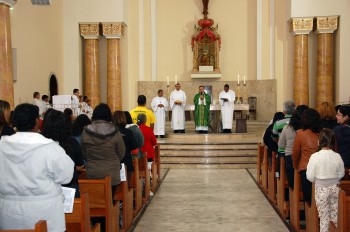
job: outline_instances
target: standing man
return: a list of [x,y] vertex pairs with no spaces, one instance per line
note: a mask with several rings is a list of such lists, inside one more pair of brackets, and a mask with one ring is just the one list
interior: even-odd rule
[[43,95],[42,97],[42,101],[44,108],[45,113],[49,108],[53,108],[52,107],[49,102],[49,98],[48,95]]
[[195,124],[197,133],[203,133],[207,134],[208,133],[209,119],[209,115],[211,100],[210,96],[204,92],[204,88],[203,86],[199,86],[199,93],[196,94],[194,98],[195,112]]
[[80,110],[79,95],[80,94],[79,89],[75,89],[73,90],[72,101],[72,108],[73,114],[76,118],[80,113]]
[[164,138],[165,132],[165,120],[168,103],[167,99],[164,97],[163,96],[163,90],[159,89],[161,90],[158,90],[158,96],[157,96],[152,99],[151,106],[154,112],[156,118],[156,122],[154,126],[154,133],[156,137],[161,136],[159,137]]
[[156,119],[153,112],[150,110],[146,108],[146,96],[144,95],[139,95],[137,100],[138,106],[134,109],[130,111],[130,114],[134,123],[136,124],[137,122],[137,116],[140,114],[145,114],[147,118],[146,124],[147,126],[152,128],[153,131],[154,127],[154,123],[156,122]]
[[42,120],[45,111],[45,107],[46,108],[43,103],[40,99],[40,93],[38,92],[34,92],[33,94],[34,102],[33,100],[33,105],[34,105],[38,106],[39,110],[39,116]]
[[234,91],[229,89],[229,85],[225,83],[224,88],[224,90],[220,92],[219,97],[219,103],[221,106],[221,115],[222,119],[223,133],[232,133],[232,129],[233,115],[234,107],[235,93]]
[[174,131],[174,133],[185,133],[185,114],[186,96],[185,92],[180,89],[181,85],[177,82],[175,85],[175,90],[172,91],[170,95],[170,106],[172,110],[172,117],[171,126]]

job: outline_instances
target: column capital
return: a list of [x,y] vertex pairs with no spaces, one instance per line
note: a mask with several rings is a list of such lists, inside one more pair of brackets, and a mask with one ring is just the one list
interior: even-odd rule
[[311,17],[305,17],[301,18],[292,18],[289,20],[290,26],[290,31],[294,37],[296,35],[309,34],[313,29],[313,18]]
[[99,23],[80,23],[79,25],[80,29],[80,33],[84,38],[85,39],[99,39],[100,35],[99,30]]
[[102,23],[102,31],[104,36],[108,39],[122,39],[124,35],[125,31],[126,24],[122,22],[117,22],[113,23]]
[[13,7],[17,2],[17,0],[0,0],[0,4],[4,4],[10,6],[8,7]]
[[315,28],[315,32],[318,34],[329,33],[333,33],[338,27],[338,20],[339,16],[316,16],[314,20]]

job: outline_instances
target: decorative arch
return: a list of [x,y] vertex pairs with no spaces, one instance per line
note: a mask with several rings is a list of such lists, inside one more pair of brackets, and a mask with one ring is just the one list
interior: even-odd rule
[[52,96],[57,95],[58,95],[58,84],[57,80],[56,75],[55,73],[51,73],[49,79],[49,87],[50,103],[52,103]]

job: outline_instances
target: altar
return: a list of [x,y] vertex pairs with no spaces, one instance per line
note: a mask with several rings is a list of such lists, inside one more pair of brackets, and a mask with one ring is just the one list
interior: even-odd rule
[[[222,131],[221,116],[221,106],[218,104],[211,104],[210,107],[210,118],[209,133],[219,133]],[[186,121],[193,121],[194,124],[194,113],[195,105],[191,104],[193,105],[186,105],[185,108],[185,115]],[[249,112],[249,104],[235,104],[234,106],[234,110],[233,114],[235,114],[235,111],[240,111],[241,113],[241,119],[244,119],[243,115],[245,114],[241,112]],[[168,116],[168,120],[171,121],[172,110],[169,106],[168,108],[168,112],[169,112]],[[234,120],[233,123],[235,123]]]

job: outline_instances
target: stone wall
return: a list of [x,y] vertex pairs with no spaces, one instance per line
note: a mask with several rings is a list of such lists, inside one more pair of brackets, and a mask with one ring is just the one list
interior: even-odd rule
[[[241,84],[238,89],[237,81],[186,81],[180,82],[182,91],[185,91],[187,98],[187,104],[193,104],[193,99],[194,95],[198,92],[198,88],[200,85],[207,86],[212,86],[212,97],[213,101],[212,104],[218,104],[218,97],[220,92],[222,91],[225,84],[229,84],[231,90],[235,91],[237,97],[238,92],[240,92],[240,96],[247,96],[245,97],[253,96],[257,97],[257,121],[270,121],[276,111],[277,94],[276,87],[277,80],[246,80],[246,86],[243,86],[243,81],[241,81]],[[168,89],[166,85],[166,81],[138,81],[138,94],[144,94],[147,98],[147,107],[151,108],[150,105],[152,98],[156,96],[158,89],[163,89],[165,98],[166,97],[169,99],[170,92],[174,90],[174,83],[172,83]],[[246,94],[243,93],[246,91]]]

